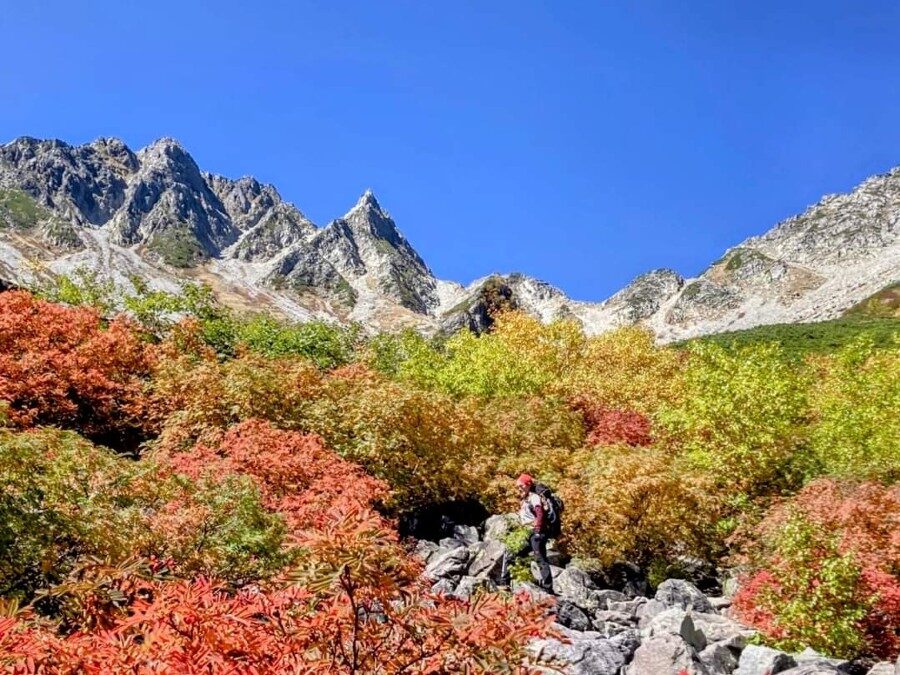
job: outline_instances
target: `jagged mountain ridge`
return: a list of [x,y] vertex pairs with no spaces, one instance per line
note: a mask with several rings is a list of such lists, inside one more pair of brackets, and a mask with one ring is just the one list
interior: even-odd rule
[[646,324],[664,341],[776,322],[814,321],[833,317],[900,278],[900,169],[867,180],[849,194],[830,196],[758,237],[752,237],[730,250],[696,279],[685,279],[672,270],[651,270],[602,303],[575,302],[548,284],[520,274],[487,276],[467,286],[437,279],[369,190],[345,215],[319,228],[270,186],[249,177],[234,180],[202,171],[187,151],[174,139],[163,138],[135,153],[118,139],[101,139],[81,146],[23,137],[0,147],[0,278],[25,285],[87,265],[126,288],[131,274],[144,277],[157,287],[173,290],[185,279],[209,282],[225,302],[248,310],[266,307],[293,318],[329,317],[358,321],[376,330],[410,326],[425,330],[484,329],[497,309],[517,307],[546,320],[564,317],[579,319],[590,334],[633,323]]

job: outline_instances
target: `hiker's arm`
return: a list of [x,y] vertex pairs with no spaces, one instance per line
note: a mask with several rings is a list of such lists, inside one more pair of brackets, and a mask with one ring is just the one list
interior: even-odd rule
[[543,532],[544,521],[545,515],[544,511],[543,504],[540,502],[534,505],[533,509],[535,517],[534,528],[534,532],[539,534]]

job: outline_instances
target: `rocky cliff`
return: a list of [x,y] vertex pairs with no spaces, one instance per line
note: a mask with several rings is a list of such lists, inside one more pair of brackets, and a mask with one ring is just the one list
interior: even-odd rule
[[646,324],[664,341],[770,323],[824,320],[835,316],[900,280],[900,169],[869,179],[849,194],[827,197],[804,212],[733,248],[695,279],[685,279],[670,269],[647,272],[607,300],[597,303],[573,301],[551,285],[520,274],[487,276],[467,286],[437,279],[372,193],[367,191],[345,215],[319,228],[271,187],[248,177],[234,180],[204,172],[176,140],[164,138],[135,153],[116,138],[74,147],[60,141],[21,138],[0,147],[0,280],[26,286],[53,275],[88,266],[124,287],[135,274],[159,288],[174,289],[185,280],[207,281],[225,302],[244,309],[267,308],[293,318],[323,317],[358,321],[376,330],[409,326],[428,331],[487,328],[498,310],[517,307],[546,320],[564,317],[579,320],[590,334],[633,323]]

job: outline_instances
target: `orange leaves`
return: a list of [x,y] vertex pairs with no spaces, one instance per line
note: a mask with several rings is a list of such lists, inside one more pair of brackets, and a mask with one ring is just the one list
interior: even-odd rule
[[145,401],[143,387],[154,360],[151,352],[126,320],[116,318],[105,329],[97,311],[85,308],[69,308],[41,301],[24,292],[0,292],[0,400],[8,402],[10,420],[17,425],[51,424],[77,428],[89,436],[145,428],[140,416]]

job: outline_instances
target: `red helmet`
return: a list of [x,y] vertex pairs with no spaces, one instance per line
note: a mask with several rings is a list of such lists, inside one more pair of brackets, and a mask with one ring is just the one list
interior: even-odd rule
[[525,487],[530,487],[534,484],[534,480],[532,476],[526,473],[522,473],[516,480],[516,484]]

